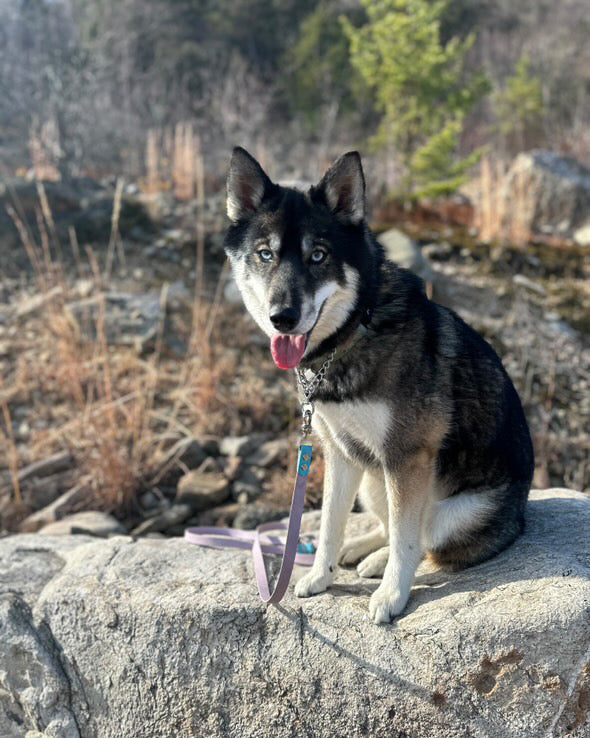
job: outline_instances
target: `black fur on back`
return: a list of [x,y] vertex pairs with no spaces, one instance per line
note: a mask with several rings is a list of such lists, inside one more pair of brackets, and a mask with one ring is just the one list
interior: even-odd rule
[[386,463],[393,471],[401,460],[423,448],[432,426],[446,428],[442,441],[436,452],[436,477],[446,496],[469,492],[493,493],[495,512],[482,529],[470,532],[465,541],[456,541],[443,550],[431,552],[438,563],[452,569],[479,562],[503,549],[517,537],[524,527],[524,509],[534,470],[533,447],[520,399],[499,358],[490,345],[451,310],[428,300],[419,277],[387,260],[381,266],[380,287],[368,335],[358,340],[342,359],[335,362],[317,396],[317,400],[337,402],[389,398],[395,413]]

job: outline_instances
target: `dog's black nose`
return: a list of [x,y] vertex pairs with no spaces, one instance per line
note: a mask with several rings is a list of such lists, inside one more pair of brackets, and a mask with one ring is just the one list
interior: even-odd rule
[[275,309],[270,315],[270,319],[274,327],[281,332],[286,332],[291,330],[296,326],[299,321],[300,317],[299,311],[294,308]]

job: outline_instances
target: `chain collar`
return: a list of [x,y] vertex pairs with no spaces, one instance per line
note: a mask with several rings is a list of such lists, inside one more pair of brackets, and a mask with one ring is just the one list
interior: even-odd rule
[[[296,370],[298,381],[306,401],[310,402],[324,379],[328,369],[333,361],[336,353],[336,349],[334,349],[322,364],[318,371],[314,375],[310,381],[305,376],[305,371],[298,367]],[[313,370],[309,370],[313,375]]]
[[311,380],[307,379],[303,370],[298,367],[296,370],[298,382],[305,399],[301,404],[301,408],[303,419],[302,430],[302,434],[304,438],[311,433],[311,423],[314,410],[313,398],[325,378],[328,369],[332,363],[336,354],[336,349],[334,349],[323,363],[319,369],[314,375]]

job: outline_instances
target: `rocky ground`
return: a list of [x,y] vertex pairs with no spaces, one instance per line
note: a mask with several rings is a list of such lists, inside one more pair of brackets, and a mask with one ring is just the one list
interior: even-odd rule
[[[578,493],[565,490],[534,491],[528,504],[525,535],[494,559],[452,575],[430,570],[426,562],[420,566],[406,611],[390,625],[375,625],[368,616],[369,599],[379,582],[358,577],[353,569],[339,571],[334,586],[316,597],[297,599],[290,588],[279,606],[267,607],[258,599],[248,551],[213,551],[173,538],[165,541],[137,540],[118,535],[104,541],[86,536],[19,535],[0,540],[0,657],[1,668],[0,721],[4,738],[94,737],[109,738],[212,736],[222,738],[370,736],[376,738],[419,736],[446,738],[587,738],[590,730],[590,601],[590,503]],[[347,535],[357,535],[374,525],[367,513],[349,517]],[[318,515],[311,511],[303,522],[307,531],[317,530]]]
[[[231,524],[246,527],[287,514],[298,424],[293,377],[274,368],[266,342],[239,304],[223,263],[221,243],[224,226],[222,194],[210,198],[200,208],[194,203],[175,203],[170,195],[144,196],[131,187],[123,194],[113,228],[113,188],[85,184],[61,193],[58,184],[43,194],[29,185],[0,192],[0,252],[4,270],[0,284],[0,531],[89,531],[101,536],[123,531],[150,537],[177,535],[189,524]],[[398,231],[385,237],[390,255],[423,275],[436,299],[453,307],[494,345],[519,388],[534,435],[537,455],[536,486],[561,486],[590,491],[590,252],[583,248],[504,248],[479,244],[455,230],[418,228],[410,221],[403,226],[417,238],[414,242]],[[309,486],[309,505],[320,502],[322,466],[320,455]]]

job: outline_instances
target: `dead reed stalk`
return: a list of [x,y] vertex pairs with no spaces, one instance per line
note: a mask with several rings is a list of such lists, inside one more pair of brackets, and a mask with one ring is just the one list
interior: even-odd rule
[[189,341],[189,352],[208,349],[210,345],[203,338],[205,319],[203,312],[203,295],[205,260],[205,226],[204,221],[205,193],[204,170],[199,137],[193,138],[194,146],[193,157],[196,182],[197,200],[196,235],[196,268],[191,337]]
[[509,227],[507,235],[511,243],[521,246],[527,245],[531,239],[531,234],[528,224],[529,220],[527,192],[527,180],[525,172],[519,171],[515,179],[511,201],[510,216],[508,219]]
[[159,163],[160,159],[158,145],[158,135],[157,131],[153,129],[149,129],[147,134],[146,145],[146,170],[147,172],[145,186],[145,190],[150,194],[154,194],[162,190],[162,183],[160,178]]
[[508,182],[506,164],[487,155],[481,160],[479,179],[479,202],[476,208],[475,224],[478,229],[480,239],[485,242],[496,241],[525,247],[530,241],[532,236],[529,226],[530,215],[527,194],[528,187],[526,173],[521,171]]
[[195,137],[192,124],[187,122],[181,122],[176,125],[174,132],[174,144],[172,170],[173,189],[175,197],[179,200],[184,201],[192,200],[195,193],[198,137]]
[[23,220],[13,207],[7,203],[6,208],[7,213],[13,222],[17,230],[21,242],[33,269],[37,283],[43,293],[47,292],[49,287],[41,265],[41,260],[35,244]]
[[[14,498],[15,502],[18,507],[22,507],[23,503],[18,473],[19,463],[19,455],[15,440],[13,429],[11,413],[7,402],[3,397],[0,402],[6,430],[5,434],[7,438],[9,452],[8,455],[8,462],[12,485]],[[2,386],[0,377],[0,387]]]
[[504,178],[506,169],[504,163],[487,155],[482,158],[480,166],[479,181],[479,202],[476,212],[475,222],[479,232],[480,239],[485,242],[503,239],[506,211],[506,206],[504,192]]
[[125,268],[125,258],[119,231],[119,225],[124,182],[122,177],[119,177],[116,182],[111,219],[111,230],[107,250],[105,266],[105,282],[111,277],[115,248],[118,245],[119,256],[122,268]]
[[75,228],[73,226],[69,226],[68,231],[70,243],[76,266],[79,278],[82,279],[84,276],[84,271],[82,267],[82,264],[79,244]]
[[58,164],[61,153],[61,148],[59,138],[59,130],[55,119],[49,119],[40,125],[39,120],[35,119],[31,127],[29,135],[29,148],[35,180],[54,181],[61,180]]
[[50,234],[57,252],[57,260],[58,264],[63,265],[63,253],[60,241],[53,217],[47,197],[45,188],[42,181],[36,179],[36,187],[42,211],[46,226]]

